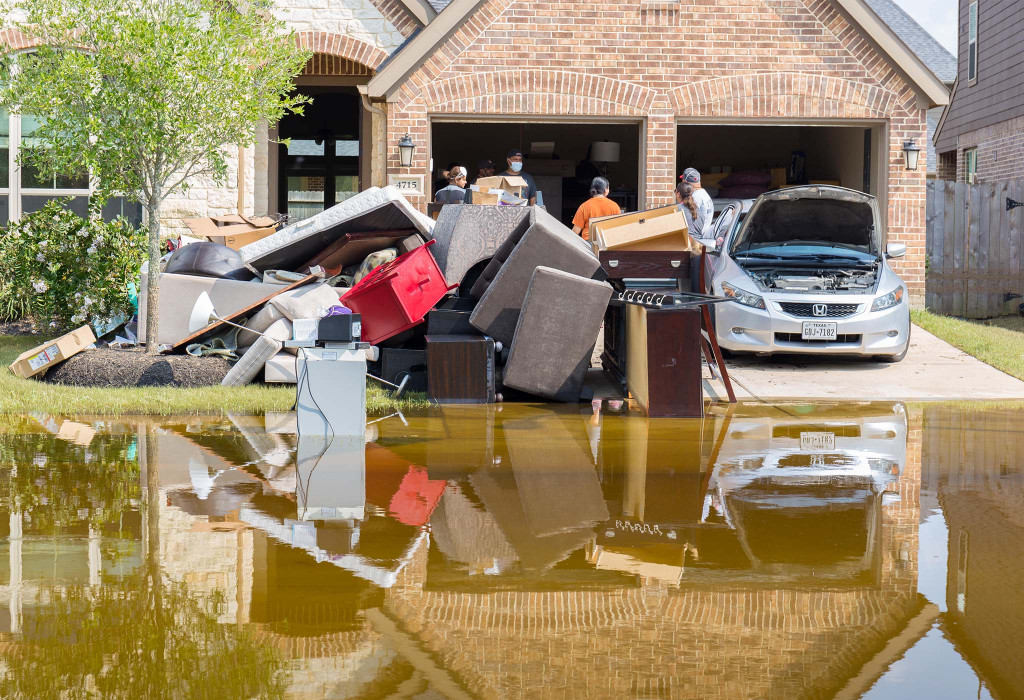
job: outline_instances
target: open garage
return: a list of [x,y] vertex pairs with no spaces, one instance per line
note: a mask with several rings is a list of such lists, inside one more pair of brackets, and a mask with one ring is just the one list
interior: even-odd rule
[[588,198],[591,180],[598,174],[607,175],[612,187],[611,197],[625,210],[636,210],[641,199],[643,166],[641,145],[642,131],[640,123],[571,123],[564,121],[485,121],[455,118],[433,119],[431,144],[433,191],[442,186],[441,175],[453,162],[467,167],[471,181],[476,175],[477,161],[490,158],[501,173],[506,165],[505,155],[511,147],[521,149],[526,159],[524,170],[533,176],[548,211],[566,223],[570,222],[578,207]]
[[703,184],[715,198],[751,198],[769,189],[802,184],[833,184],[865,192],[883,198],[889,165],[883,155],[888,153],[885,124],[868,122],[842,125],[823,123],[743,123],[680,123],[677,128],[676,154],[677,176],[687,167],[696,167],[703,175]]

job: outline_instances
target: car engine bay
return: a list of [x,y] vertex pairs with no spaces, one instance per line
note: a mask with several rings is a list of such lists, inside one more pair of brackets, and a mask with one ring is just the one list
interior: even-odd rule
[[809,292],[818,293],[823,292],[872,293],[877,284],[879,270],[876,264],[870,269],[858,268],[821,268],[745,267],[746,271],[757,283],[762,291]]

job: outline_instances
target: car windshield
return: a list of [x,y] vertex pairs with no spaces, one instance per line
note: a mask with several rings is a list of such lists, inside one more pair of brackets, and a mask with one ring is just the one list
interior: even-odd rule
[[865,201],[852,201],[824,198],[797,198],[793,199],[766,199],[753,211],[733,246],[732,255],[738,257],[753,253],[758,253],[785,258],[801,257],[824,258],[843,256],[860,260],[877,257],[878,247],[872,205]]

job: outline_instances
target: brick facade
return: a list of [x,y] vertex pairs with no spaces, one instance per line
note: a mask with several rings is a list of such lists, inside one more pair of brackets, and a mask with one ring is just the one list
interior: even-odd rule
[[954,170],[946,169],[940,178],[962,182],[966,181],[966,159],[964,152],[972,148],[977,148],[977,183],[993,183],[1024,178],[1024,117],[1020,117],[959,135],[957,142],[957,149],[940,155],[940,162],[943,156],[955,163]]
[[[716,7],[705,0],[682,0],[672,3],[605,2],[599,5],[583,2],[540,3],[523,0],[487,0],[402,84],[389,107],[388,135],[409,133],[417,144],[427,145],[431,115],[480,114],[520,117],[568,116],[627,119],[641,122],[646,132],[644,204],[654,206],[670,202],[679,164],[675,164],[677,120],[693,117],[729,120],[758,119],[886,120],[889,126],[887,207],[889,240],[906,242],[909,254],[896,266],[916,297],[923,294],[925,171],[905,171],[902,144],[905,139],[926,140],[926,111],[917,105],[915,94],[888,62],[828,0],[749,0]],[[394,139],[388,138],[388,172],[403,172]],[[430,149],[420,147],[409,173],[425,173]]]

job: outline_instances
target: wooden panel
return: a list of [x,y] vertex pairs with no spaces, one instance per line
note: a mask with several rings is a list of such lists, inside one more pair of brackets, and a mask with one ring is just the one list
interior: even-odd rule
[[[954,229],[953,262],[957,270],[966,270],[968,263],[966,248],[968,244],[969,206],[969,189],[966,184],[957,182],[955,186],[955,206],[956,225]],[[959,315],[966,315],[966,284],[963,278],[955,279],[953,296],[952,313]]]
[[[979,270],[980,224],[981,187],[967,187],[967,209],[966,213],[968,222],[964,247],[964,259],[966,267],[966,272],[970,273]],[[970,317],[978,317],[978,294],[969,277],[964,279],[964,315]]]
[[943,205],[945,181],[937,180],[928,182],[926,186],[926,256],[928,273],[926,277],[926,308],[937,312],[940,297],[935,284],[935,275],[943,273],[942,243],[943,237]]
[[494,360],[494,342],[490,338],[466,336],[427,336],[428,398],[444,403],[493,403],[495,399]]
[[627,312],[627,335],[629,342],[627,357],[627,382],[631,394],[650,417],[703,417],[702,368],[700,341],[701,318],[699,308],[653,310],[631,305]]
[[[635,251],[600,251],[599,256],[602,266],[610,279],[623,279],[627,278],[654,279],[674,278],[689,282],[690,278],[690,254],[685,252]],[[683,289],[690,289],[687,284]]]

